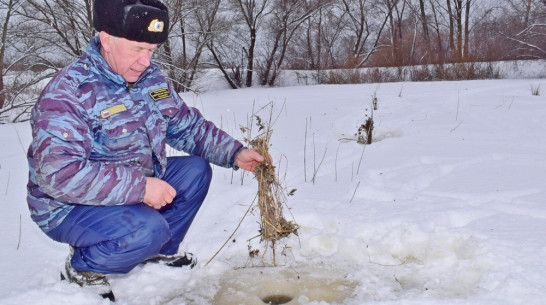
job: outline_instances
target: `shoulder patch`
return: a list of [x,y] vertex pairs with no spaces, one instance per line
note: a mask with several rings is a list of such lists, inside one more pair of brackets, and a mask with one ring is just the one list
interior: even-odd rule
[[126,106],[123,104],[119,104],[114,106],[113,106],[103,110],[100,113],[102,118],[104,119],[121,112],[123,112],[127,110]]
[[161,88],[154,90],[149,93],[150,97],[155,101],[156,101],[170,97],[170,91],[165,87],[166,88]]

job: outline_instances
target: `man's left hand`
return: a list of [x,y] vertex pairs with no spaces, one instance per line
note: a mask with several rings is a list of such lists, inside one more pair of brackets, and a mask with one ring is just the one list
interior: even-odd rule
[[[235,163],[235,166],[250,171],[254,171],[259,163],[264,161],[265,160],[263,156],[259,154],[256,150],[244,148],[237,155]],[[271,157],[269,157],[270,159],[271,161]]]

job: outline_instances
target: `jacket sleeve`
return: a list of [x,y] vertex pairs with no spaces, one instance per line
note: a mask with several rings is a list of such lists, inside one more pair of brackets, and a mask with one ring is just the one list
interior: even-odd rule
[[126,205],[140,203],[144,195],[146,179],[140,171],[128,167],[89,160],[93,138],[92,133],[86,121],[85,111],[76,103],[65,97],[56,96],[48,99],[47,95],[38,102],[32,117],[34,138],[30,150],[33,154],[37,182],[43,192],[50,196],[66,203],[109,206],[114,205]]
[[237,169],[234,164],[237,153],[244,148],[243,144],[216,126],[210,121],[206,120],[200,112],[196,108],[188,107],[184,101],[171,89],[171,93],[174,101],[176,110],[169,121],[167,129],[167,143],[176,149],[184,151],[192,155],[201,156],[210,162],[219,166]]

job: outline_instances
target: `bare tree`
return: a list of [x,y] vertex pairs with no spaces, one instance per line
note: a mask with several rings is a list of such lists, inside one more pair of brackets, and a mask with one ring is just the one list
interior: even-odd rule
[[420,18],[423,29],[423,35],[427,45],[427,49],[430,50],[431,45],[427,17],[425,5],[425,0],[419,0],[419,8]]
[[348,54],[344,53],[342,48],[337,47],[341,42],[346,26],[346,12],[335,10],[330,6],[320,8],[320,15],[316,26],[317,32],[316,48],[317,50],[317,62],[316,69],[335,68],[343,66],[346,62]]
[[163,66],[169,79],[173,82],[176,91],[186,91],[190,89],[197,78],[200,70],[200,65],[203,54],[207,47],[210,41],[216,26],[216,19],[221,0],[206,1],[206,2],[194,0],[190,1],[176,0],[167,3],[169,7],[171,19],[171,27],[168,40],[159,51],[157,55],[159,64]]
[[392,0],[385,0],[385,6],[390,13],[387,14],[388,18],[390,42],[391,58],[393,63],[397,65],[401,65],[405,64],[404,48],[403,43],[405,31],[404,24],[406,16],[405,15],[406,1]]
[[42,81],[50,77],[69,61],[83,53],[83,49],[92,31],[91,22],[92,15],[91,0],[70,1],[66,0],[41,1],[37,0],[2,0],[1,5],[9,14],[3,23],[2,66],[2,75],[1,80],[3,88],[3,107],[0,113],[2,122],[13,121],[20,121],[28,119],[30,110],[40,93],[43,86]]
[[[430,11],[434,21],[431,25],[436,34],[436,51],[441,62],[446,58],[447,60],[460,61],[468,61],[472,60],[471,56],[472,50],[472,31],[482,23],[489,22],[488,16],[492,13],[494,7],[502,4],[480,0],[430,0]],[[495,33],[490,34],[495,36]]]
[[241,22],[239,18],[233,18],[233,4],[221,2],[218,15],[216,18],[216,25],[209,40],[206,44],[208,50],[210,54],[207,65],[218,69],[226,81],[232,89],[237,89],[243,87],[245,82],[243,72],[247,57],[247,53],[245,47],[241,47],[247,37],[245,29],[246,25]]
[[471,16],[472,8],[479,0],[446,0],[446,10],[449,21],[449,43],[450,47],[453,52],[455,61],[468,60],[470,53],[470,34],[472,25],[471,24],[472,19]]
[[521,25],[524,29],[530,26],[532,21],[534,12],[539,12],[541,9],[541,5],[540,1],[534,0],[506,0],[508,8],[515,15],[520,18]]
[[246,24],[248,32],[248,40],[247,47],[243,47],[247,62],[246,73],[246,87],[252,87],[254,68],[255,54],[258,31],[265,17],[270,13],[271,7],[271,0],[228,0],[232,3],[239,9],[238,14],[243,17],[244,23]]
[[372,54],[378,50],[379,46],[378,44],[383,32],[385,26],[391,17],[393,6],[397,4],[399,0],[388,0],[384,2],[377,0],[342,0],[342,4],[349,21],[349,29],[351,32],[351,38],[353,46],[351,51],[354,61],[353,67],[362,67]]
[[390,14],[387,15],[388,17],[390,28],[390,32],[391,48],[393,51],[399,49],[399,45],[403,38],[404,32],[402,28],[403,22],[405,17],[404,13],[405,9],[406,1],[390,0],[385,0],[385,4],[387,8],[392,8],[390,10]]
[[[358,68],[367,65],[402,65],[433,62],[440,63],[461,61],[546,58],[546,0],[508,0],[496,1],[474,0],[216,0],[210,1],[186,0],[163,1],[169,6],[171,20],[169,39],[156,53],[155,59],[178,92],[195,88],[196,81],[206,68],[218,68],[231,88],[251,87],[258,77],[261,85],[273,85],[278,79],[279,72],[284,68],[310,69],[315,70],[344,67]],[[15,109],[15,115],[11,114],[9,120],[23,120],[40,91],[40,82],[83,53],[89,40],[95,33],[92,24],[92,0],[0,0],[0,115],[4,115],[11,109]]]
[[546,1],[542,0],[508,0],[510,11],[506,13],[512,20],[516,20],[516,29],[507,29],[504,35],[511,41],[517,43],[516,56],[521,59],[546,59]]
[[435,35],[435,49],[437,56],[436,61],[441,63],[444,62],[445,54],[445,50],[443,42],[442,23],[443,18],[441,14],[439,9],[434,1],[437,0],[430,0],[431,6],[430,4],[430,9],[432,20],[429,24],[434,31]]
[[273,6],[272,17],[268,25],[268,30],[272,33],[267,37],[273,37],[273,39],[264,41],[264,44],[269,46],[265,53],[265,64],[262,71],[261,80],[261,85],[273,85],[278,75],[278,71],[284,60],[289,44],[297,31],[303,23],[311,17],[320,8],[329,4],[329,1],[320,1],[294,0],[290,1],[284,0],[275,0]]
[[463,0],[447,0],[447,9],[448,17],[450,21],[450,44],[455,55],[455,60],[458,61],[463,58],[462,48],[463,40],[463,21],[464,23],[463,14]]
[[29,112],[40,92],[41,81],[51,76],[52,71],[46,69],[44,62],[48,51],[42,41],[37,39],[32,34],[35,30],[36,24],[29,21],[20,13],[26,1],[14,0],[0,0],[0,12],[7,14],[2,23],[2,43],[0,47],[1,58],[0,63],[1,67],[0,80],[1,85],[2,105],[0,109],[0,123],[21,121],[28,119]]
[[294,34],[293,41],[288,47],[288,53],[293,55],[287,58],[287,66],[294,69],[309,70],[319,71],[323,69],[340,67],[344,65],[348,54],[343,51],[342,44],[343,34],[346,29],[345,12],[336,8],[333,4],[334,0],[319,7],[316,12],[312,15],[301,25],[301,29]]
[[217,18],[217,26],[213,35],[207,45],[213,65],[219,69],[231,88],[236,89],[245,86],[250,87],[253,83],[253,78],[255,70],[256,50],[258,43],[258,35],[265,18],[269,13],[271,9],[270,4],[271,0],[226,0],[221,3],[220,11]]
[[93,14],[92,9],[93,0],[50,0],[46,1],[36,0],[27,0],[25,5],[21,7],[20,14],[36,24],[37,31],[29,33],[34,39],[46,41],[52,49],[62,52],[62,54],[56,54],[71,59],[80,56],[85,50],[90,37],[95,34],[92,24],[92,18]]
[[4,57],[6,51],[6,47],[8,42],[8,35],[10,20],[12,14],[14,9],[14,0],[10,0],[6,1],[0,1],[0,12],[5,10],[5,18],[2,24],[0,42],[0,109],[2,109],[5,103],[6,97],[4,85],[4,72],[5,68]]

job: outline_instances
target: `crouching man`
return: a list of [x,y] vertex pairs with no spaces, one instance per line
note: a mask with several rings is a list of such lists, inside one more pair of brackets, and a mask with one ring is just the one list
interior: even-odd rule
[[[70,253],[61,277],[84,286],[97,287],[100,294],[114,300],[106,274],[126,273],[144,262],[160,262],[172,267],[195,266],[195,258],[187,253],[178,253],[178,248],[207,194],[211,180],[211,168],[208,162],[225,167],[253,171],[258,163],[265,159],[257,152],[247,148],[203,117],[198,110],[187,106],[177,94],[151,59],[159,44],[167,40],[169,24],[167,7],[157,0],[95,0],[93,22],[98,35],[92,38],[85,54],[57,74],[44,89],[32,112],[31,122],[33,139],[28,152],[29,176],[27,199],[32,218],[49,237],[56,241],[70,245]],[[190,155],[182,157],[166,157],[166,144]]]

